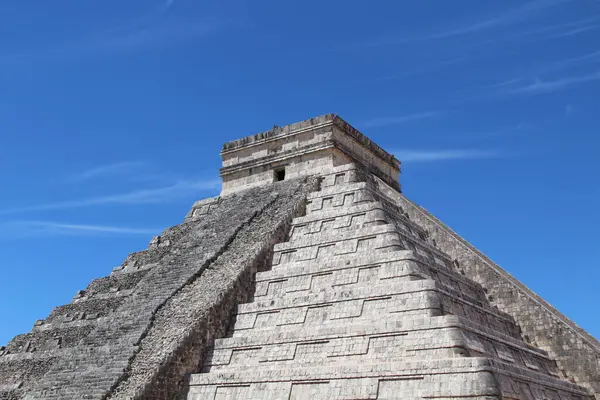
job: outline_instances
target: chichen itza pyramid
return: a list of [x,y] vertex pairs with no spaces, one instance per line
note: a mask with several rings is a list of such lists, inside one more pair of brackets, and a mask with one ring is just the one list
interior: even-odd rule
[[227,143],[222,147],[222,195],[196,202],[182,224],[168,229],[151,241],[148,249],[131,255],[107,276],[93,281],[68,304],[55,308],[46,319],[37,321],[30,333],[17,336],[5,347],[0,347],[0,399],[478,399],[569,400],[600,399],[600,343],[425,210],[405,197],[399,185],[400,162],[336,115],[326,115]]

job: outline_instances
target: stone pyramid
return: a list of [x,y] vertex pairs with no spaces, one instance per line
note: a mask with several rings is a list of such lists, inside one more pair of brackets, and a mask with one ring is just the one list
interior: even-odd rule
[[0,399],[326,399],[524,399],[571,400],[600,399],[600,343],[401,193],[398,181],[401,163],[337,116],[326,115],[225,144],[223,151],[223,190],[219,197],[197,201],[183,223],[153,239],[148,250],[131,255],[107,277],[95,280],[68,305],[56,308],[46,320],[38,321],[30,333],[16,337],[0,354]]

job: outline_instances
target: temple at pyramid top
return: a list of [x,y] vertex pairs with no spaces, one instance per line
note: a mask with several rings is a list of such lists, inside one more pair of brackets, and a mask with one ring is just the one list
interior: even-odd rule
[[400,161],[380,147],[345,121],[335,114],[327,114],[321,116],[281,127],[275,127],[268,131],[225,143],[221,152],[223,163],[220,173],[223,180],[222,195],[287,179],[292,179],[309,175],[323,174],[345,164],[354,163],[377,176],[393,187],[399,190]]

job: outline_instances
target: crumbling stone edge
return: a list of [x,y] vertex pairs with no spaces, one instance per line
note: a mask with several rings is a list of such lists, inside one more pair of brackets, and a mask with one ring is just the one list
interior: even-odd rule
[[[600,343],[580,327],[490,259],[424,208],[399,193],[394,196],[400,205],[404,205],[415,222],[427,229],[432,239],[437,241],[437,246],[458,261],[468,277],[480,283],[494,295],[494,303],[498,308],[514,317],[521,328],[526,340],[548,352],[557,362],[560,368],[571,381],[590,388],[594,394],[600,400],[600,365],[597,361],[600,357]],[[388,191],[388,196],[393,192]]]
[[[133,383],[135,390],[126,392],[126,398],[139,399],[176,399],[185,384],[185,378],[189,373],[198,371],[207,348],[211,346],[214,339],[225,335],[238,304],[249,301],[254,291],[254,281],[253,276],[257,270],[266,270],[270,265],[274,245],[287,240],[293,218],[304,215],[306,204],[306,193],[319,189],[319,180],[314,177],[308,177],[293,192],[294,206],[289,208],[285,215],[271,231],[269,238],[257,238],[257,241],[263,241],[261,247],[248,259],[246,264],[239,268],[240,273],[235,280],[229,283],[226,291],[220,293],[215,303],[209,305],[205,311],[203,316],[178,344],[177,350],[155,368],[151,378],[138,387]],[[132,366],[135,359],[141,352],[144,340],[155,325],[155,318],[166,305],[187,287],[202,277],[227,251],[238,238],[241,232],[248,229],[262,214],[276,203],[281,196],[277,193],[261,209],[256,212],[243,224],[239,226],[224,245],[191,277],[171,296],[158,306],[152,316],[151,322],[136,345],[136,351],[129,360],[127,368],[120,378],[102,398],[104,400],[122,398],[124,394],[117,389],[133,377]],[[304,188],[305,193],[297,198]]]

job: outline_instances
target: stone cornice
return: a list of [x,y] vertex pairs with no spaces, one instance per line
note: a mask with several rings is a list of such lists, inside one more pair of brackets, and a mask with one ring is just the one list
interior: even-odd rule
[[334,147],[342,152],[352,159],[358,165],[365,170],[369,171],[379,177],[385,182],[395,188],[399,191],[401,191],[401,187],[398,181],[392,179],[388,176],[382,171],[378,170],[374,165],[370,167],[364,163],[364,160],[356,157],[351,150],[339,142],[335,142]]
[[380,158],[384,160],[390,164],[396,169],[400,169],[400,161],[393,155],[387,152],[375,143],[344,120],[335,114],[333,117],[333,123],[339,128],[354,139]]
[[225,155],[243,148],[248,148],[260,145],[277,140],[285,136],[291,136],[314,130],[318,128],[333,125],[334,114],[326,114],[321,116],[281,127],[276,126],[270,130],[249,136],[225,143],[220,154]]
[[260,158],[249,160],[244,162],[221,168],[220,173],[221,177],[241,171],[246,169],[253,168],[278,162],[298,156],[335,147],[335,142],[331,139],[326,141],[320,142],[283,152],[273,153]]
[[[234,153],[240,150],[264,145],[271,142],[330,126],[335,126],[341,131],[375,156],[390,165],[393,169],[400,170],[401,162],[391,154],[387,152],[337,115],[333,114],[327,114],[314,118],[281,127],[275,127],[271,130],[225,143],[221,152],[222,156]],[[281,153],[270,154],[257,160],[250,160],[231,166],[220,168],[221,176],[233,173],[237,171],[283,160],[283,159],[312,151],[320,150],[324,143],[328,144],[326,148],[333,146],[339,148],[338,142],[334,139],[319,144],[303,146],[298,149]],[[344,152],[353,159],[358,159],[350,149],[343,148]]]

